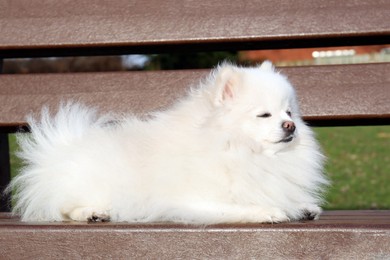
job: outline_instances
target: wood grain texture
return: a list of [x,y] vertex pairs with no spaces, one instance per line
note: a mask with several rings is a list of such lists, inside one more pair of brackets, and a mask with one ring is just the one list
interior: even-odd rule
[[92,259],[199,259],[247,259],[251,258],[262,259],[348,259],[385,259],[390,257],[390,211],[327,211],[318,221],[296,222],[280,224],[262,224],[220,225],[202,227],[196,226],[158,223],[150,224],[102,223],[98,224],[76,223],[22,223],[16,218],[11,218],[6,214],[0,214],[0,254],[8,259],[64,258],[71,259],[87,258]]
[[[139,53],[148,52],[272,48],[285,48],[390,43],[390,1],[386,0],[298,0],[293,2],[288,0],[199,1],[191,0],[140,1],[132,0],[103,0],[93,1],[83,0],[43,1],[14,0],[0,2],[0,58],[13,57]],[[23,223],[8,214],[0,213],[0,259],[7,259],[190,259],[246,259],[386,259],[390,258],[390,211],[330,211],[324,213],[319,221],[297,222],[279,224],[221,225],[203,227],[161,223],[148,224],[104,223],[97,224],[77,223]],[[44,105],[55,110],[62,101],[73,100],[96,106],[103,112],[144,114],[157,109],[163,109],[186,92],[188,87],[197,83],[208,71],[191,71],[150,72],[9,75],[0,75],[0,132],[24,124],[26,115],[39,112]],[[296,86],[304,118],[313,122],[326,122],[330,124],[359,123],[373,119],[377,123],[390,123],[390,64],[383,64],[282,68]],[[8,156],[2,147],[2,160]]]
[[14,0],[0,2],[0,56],[18,56],[28,49],[30,55],[39,50],[35,55],[43,54],[42,50],[63,49],[62,55],[68,55],[76,48],[83,48],[91,53],[95,49],[104,48],[106,53],[124,47],[127,52],[161,51],[170,46],[170,50],[186,49],[193,50],[198,44],[203,49],[219,49],[223,46],[228,48],[229,44],[242,49],[263,48],[311,46],[322,45],[349,45],[368,43],[388,43],[390,36],[390,23],[388,17],[390,10],[390,2],[386,0],[331,0],[327,1],[317,0],[296,0],[293,4],[288,0],[199,1],[193,0],[138,1],[134,0],[116,0],[114,5],[110,0],[91,1],[83,0],[43,1]]
[[[187,71],[169,71],[113,73],[40,74],[20,75],[1,75],[0,80],[0,127],[24,125],[26,116],[32,113],[38,114],[44,104],[54,110],[58,107],[61,102],[72,100],[81,102],[98,107],[103,112],[129,113],[144,114],[157,109],[163,109],[185,94],[189,87],[197,84],[210,71],[185,70]],[[352,120],[357,124],[373,117],[388,123],[390,119],[390,76],[390,63],[386,64],[375,64],[339,66],[324,66],[284,68],[280,70],[287,75],[296,87],[303,115],[307,120],[315,122],[321,120],[334,120],[332,124],[337,124],[337,121]]]

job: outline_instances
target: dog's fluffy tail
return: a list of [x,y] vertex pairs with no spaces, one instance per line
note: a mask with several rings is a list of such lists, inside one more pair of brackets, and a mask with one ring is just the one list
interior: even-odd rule
[[[7,193],[14,191],[14,201],[13,214],[20,214],[24,220],[37,220],[47,213],[37,211],[37,208],[49,208],[38,204],[46,200],[42,197],[48,194],[43,190],[49,188],[45,179],[51,179],[49,174],[56,174],[48,170],[50,162],[57,163],[61,161],[61,154],[56,150],[64,150],[57,148],[65,147],[69,144],[76,142],[88,133],[91,129],[104,127],[112,120],[110,116],[99,116],[96,110],[77,103],[61,104],[56,115],[52,115],[47,107],[43,108],[40,119],[36,120],[32,115],[26,119],[32,134],[20,133],[17,134],[17,139],[20,149],[17,153],[18,157],[22,159],[24,166],[16,177],[11,182],[5,191]],[[53,217],[53,219],[61,219],[61,216]],[[57,187],[50,187],[54,189]]]
[[54,149],[60,145],[66,145],[76,139],[82,138],[88,131],[94,128],[100,128],[108,124],[112,120],[107,116],[98,116],[97,110],[93,108],[89,108],[83,105],[76,103],[61,104],[56,115],[52,116],[48,108],[45,106],[42,110],[40,120],[37,120],[31,115],[27,118],[27,122],[31,131],[30,135],[19,133],[17,136],[18,143],[21,149],[18,153],[18,155],[27,165],[39,162],[41,158],[43,159]]

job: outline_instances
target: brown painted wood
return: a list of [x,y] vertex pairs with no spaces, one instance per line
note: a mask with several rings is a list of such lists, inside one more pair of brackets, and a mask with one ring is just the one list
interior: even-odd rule
[[316,0],[296,0],[293,4],[288,0],[261,0],[226,1],[166,0],[139,1],[117,0],[114,5],[111,0],[93,1],[84,0],[44,1],[14,0],[0,2],[0,56],[45,55],[44,51],[61,50],[61,55],[68,55],[80,48],[86,52],[92,53],[97,50],[111,52],[121,48],[123,52],[158,52],[170,50],[218,49],[231,47],[242,49],[335,45],[347,45],[388,43],[390,32],[389,20],[390,4],[389,0],[332,0],[328,1]]
[[328,211],[317,221],[296,222],[280,224],[259,224],[219,225],[202,227],[196,226],[158,223],[150,224],[104,223],[97,224],[77,223],[22,223],[16,218],[12,218],[7,214],[0,214],[0,254],[8,259],[59,258],[77,259],[86,257],[104,259],[110,258],[123,259],[175,259],[179,258],[194,259],[214,258],[223,259],[246,259],[250,258],[265,259],[276,259],[280,258],[295,259],[299,258],[312,259],[385,259],[390,257],[390,211]]
[[[139,1],[90,1],[84,0],[44,1],[14,0],[0,2],[0,57],[10,57],[85,54],[97,54],[178,51],[327,46],[389,43],[390,28],[389,24],[390,2],[386,0],[347,0],[343,1],[297,0],[292,5],[290,0],[198,1],[193,0]],[[23,223],[8,214],[0,213],[0,258],[8,259],[65,258],[71,259],[90,258],[147,258],[151,259],[196,258],[242,258],[375,259],[390,259],[390,211],[329,211],[324,213],[319,221],[297,222],[269,225],[220,225],[204,227],[161,223],[148,224],[104,223],[100,224],[74,223]],[[145,113],[151,110],[164,108],[185,92],[186,87],[197,82],[207,71],[166,71],[162,72],[11,75],[0,75],[0,132],[24,124],[25,115],[39,112],[43,104],[55,108],[60,102],[71,99],[100,107],[102,111]],[[296,86],[305,118],[313,123],[334,125],[343,124],[390,123],[389,63],[383,64],[282,68]],[[1,148],[3,156],[6,148]]]
[[[45,104],[56,110],[61,101],[75,100],[99,107],[103,112],[134,113],[146,113],[152,110],[164,108],[184,93],[188,86],[195,84],[203,77],[207,75],[208,71],[187,70],[189,71],[174,71],[115,73],[42,74],[18,75],[4,75],[0,77],[0,127],[12,126],[24,124],[26,115],[33,112],[38,113]],[[329,124],[340,124],[344,120],[353,120],[357,124],[365,120],[375,118],[384,122],[389,122],[390,118],[390,72],[390,63],[384,64],[350,65],[344,66],[326,66],[283,68],[282,72],[286,73],[296,87],[300,99],[302,112],[305,118],[315,123],[319,120],[335,120]]]

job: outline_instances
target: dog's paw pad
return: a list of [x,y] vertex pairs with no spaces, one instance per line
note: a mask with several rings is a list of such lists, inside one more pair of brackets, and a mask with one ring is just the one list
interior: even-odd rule
[[68,216],[69,219],[75,221],[79,221],[98,222],[105,222],[110,221],[110,215],[109,210],[102,209],[94,207],[78,207],[68,212],[64,212],[63,214]]
[[89,217],[87,219],[88,223],[105,222],[109,222],[110,220],[110,216],[108,214],[102,213],[98,214],[100,213],[94,213]]
[[301,211],[301,220],[317,220],[319,217],[322,211],[321,208],[315,205],[311,205],[304,207]]
[[300,216],[296,219],[299,220],[315,220],[319,219],[321,212],[322,214],[322,209],[318,206],[314,204],[304,204],[300,205]]
[[313,220],[318,218],[318,214],[319,213],[315,212],[306,211],[303,213],[302,220]]

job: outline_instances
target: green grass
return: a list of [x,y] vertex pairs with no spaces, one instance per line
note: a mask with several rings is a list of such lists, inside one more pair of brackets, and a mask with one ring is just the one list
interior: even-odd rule
[[14,134],[9,134],[9,138],[10,154],[11,173],[11,178],[15,176],[20,168],[23,166],[22,162],[16,155],[16,151],[18,150],[18,146],[16,142],[16,138]]
[[331,209],[390,209],[390,126],[377,126],[375,127],[350,127],[316,128],[317,138],[318,138],[328,159],[326,167],[326,171],[332,182],[332,186],[329,190],[327,197],[328,204],[324,208]]
[[[390,126],[376,126],[374,127],[344,127],[322,128],[314,128],[318,138],[328,159],[326,166],[326,171],[332,183],[327,195],[328,202],[325,206],[326,209],[390,209]],[[11,155],[12,175],[16,172],[21,163],[16,157],[13,152]],[[15,136],[11,135],[10,142],[12,151],[16,150]]]

